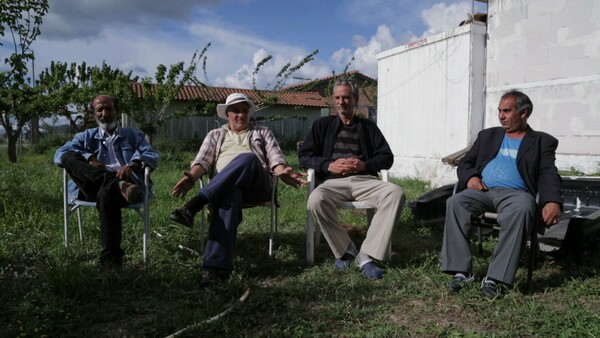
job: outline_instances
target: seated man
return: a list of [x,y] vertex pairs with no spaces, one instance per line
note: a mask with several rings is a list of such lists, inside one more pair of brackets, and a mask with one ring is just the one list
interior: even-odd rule
[[235,93],[228,96],[225,103],[217,106],[218,117],[228,120],[228,124],[209,132],[203,142],[195,159],[191,162],[190,169],[173,188],[172,195],[176,197],[184,196],[201,176],[208,174],[211,178],[210,182],[196,195],[170,215],[171,219],[187,226],[193,226],[195,214],[209,203],[213,206],[208,239],[204,254],[204,271],[199,285],[207,286],[228,277],[233,268],[235,244],[238,226],[242,220],[242,205],[266,202],[271,200],[273,175],[277,175],[285,183],[294,187],[303,186],[306,182],[301,174],[296,173],[286,164],[283,153],[269,128],[250,125],[250,118],[256,107],[244,94]]
[[122,232],[121,207],[143,201],[144,181],[143,165],[157,168],[159,160],[159,154],[153,150],[142,132],[136,129],[119,127],[118,123],[120,114],[119,101],[115,96],[100,95],[93,99],[92,105],[99,128],[91,128],[75,135],[73,139],[57,150],[54,157],[55,164],[65,168],[72,180],[69,185],[69,198],[72,200],[76,198],[95,202],[99,213],[102,247],[100,262],[105,267],[121,267],[124,253],[120,246]]
[[[393,162],[393,155],[385,138],[375,123],[354,115],[359,96],[359,89],[355,80],[342,78],[336,81],[333,88],[334,101],[338,114],[321,118],[316,121],[300,147],[298,155],[301,166],[314,169],[318,180],[322,182],[308,197],[308,207],[316,222],[320,227],[336,259],[335,268],[341,271],[348,269],[356,257],[358,267],[365,277],[372,279],[379,279],[383,277],[384,271],[372,261],[383,260],[390,242],[393,229],[400,217],[405,200],[402,188],[392,183],[380,181],[376,176],[381,169],[389,169]],[[362,201],[377,209],[366,237],[359,251],[341,224],[337,208],[343,202],[352,200]]]
[[548,226],[559,223],[562,205],[561,180],[555,165],[555,152],[559,142],[555,138],[543,132],[535,131],[528,125],[527,121],[532,112],[533,106],[528,96],[518,91],[509,91],[502,96],[498,108],[498,115],[501,127],[494,127],[481,131],[473,145],[459,164],[457,172],[459,181],[458,186],[461,191],[448,199],[446,206],[446,219],[441,257],[441,271],[455,276],[448,287],[453,291],[459,291],[465,284],[473,280],[472,261],[468,235],[471,227],[471,217],[480,215],[485,212],[496,212],[498,216],[497,221],[500,227],[499,239],[485,277],[482,281],[482,294],[489,299],[493,299],[499,294],[498,285],[512,286],[514,281],[522,250],[525,245],[527,236],[533,225],[536,207],[535,199],[538,194],[544,223]]

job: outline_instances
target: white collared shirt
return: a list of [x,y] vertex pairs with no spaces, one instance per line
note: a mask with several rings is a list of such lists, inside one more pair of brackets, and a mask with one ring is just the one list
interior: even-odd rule
[[108,150],[108,163],[104,163],[108,171],[116,171],[124,165],[119,162],[115,153],[114,147],[114,143],[118,136],[118,126],[111,136],[107,131],[102,130],[102,136],[106,146]]

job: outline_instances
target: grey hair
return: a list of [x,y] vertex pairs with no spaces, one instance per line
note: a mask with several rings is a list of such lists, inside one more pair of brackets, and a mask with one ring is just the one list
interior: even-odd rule
[[338,86],[347,86],[351,88],[352,94],[353,99],[355,104],[358,104],[359,96],[359,89],[358,84],[354,79],[343,77],[341,77],[336,80],[333,87],[334,88]]
[[520,113],[525,110],[527,110],[527,118],[531,115],[533,108],[533,104],[529,97],[521,91],[515,90],[510,90],[502,95],[501,100],[502,100],[508,97],[512,97],[515,98],[517,112]]

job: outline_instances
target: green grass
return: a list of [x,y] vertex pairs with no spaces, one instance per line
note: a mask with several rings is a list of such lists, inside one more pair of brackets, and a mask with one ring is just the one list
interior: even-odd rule
[[[151,221],[153,230],[149,246],[149,262],[142,262],[141,223],[133,212],[123,211],[125,228],[123,246],[127,254],[123,270],[119,273],[102,271],[97,264],[100,245],[96,210],[84,209],[85,231],[81,244],[72,230],[72,254],[68,259],[64,251],[61,189],[62,172],[51,164],[52,149],[40,154],[33,152],[21,156],[17,164],[8,163],[5,155],[0,153],[0,337],[164,337],[192,325],[181,337],[257,337],[307,337],[488,336],[510,337],[519,336],[600,337],[600,253],[590,251],[577,258],[545,259],[534,273],[533,295],[523,295],[526,278],[525,264],[518,272],[516,288],[494,302],[483,300],[478,285],[469,286],[459,294],[448,294],[446,287],[449,277],[440,273],[438,259],[442,235],[442,227],[424,227],[415,223],[406,208],[393,238],[393,254],[384,279],[374,282],[364,279],[357,270],[337,274],[333,268],[333,257],[324,240],[317,251],[315,267],[305,265],[305,189],[294,189],[280,184],[280,225],[275,258],[267,256],[269,212],[266,208],[246,209],[238,237],[236,271],[230,280],[213,289],[201,289],[196,285],[201,273],[199,231],[170,223],[166,215],[183,202],[170,197],[169,192],[193,156],[192,152],[163,151],[161,166],[153,175],[155,198],[152,202]],[[430,189],[426,183],[407,179],[393,181],[403,186],[411,201]],[[475,273],[483,276],[495,241],[487,240],[484,255],[475,255]],[[359,226],[365,226],[365,214],[360,211],[343,211],[343,221]],[[224,317],[208,323],[203,322],[230,307],[234,309]],[[250,296],[242,303],[237,301],[248,288]],[[290,162],[297,163],[290,153]]]

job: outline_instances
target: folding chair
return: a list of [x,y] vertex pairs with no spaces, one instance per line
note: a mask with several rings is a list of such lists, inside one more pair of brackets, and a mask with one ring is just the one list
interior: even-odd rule
[[[83,241],[83,224],[81,212],[81,207],[96,207],[96,202],[92,202],[78,199],[69,200],[68,191],[68,183],[69,177],[67,171],[63,168],[63,190],[64,222],[64,238],[67,255],[70,255],[69,230],[69,217],[73,212],[77,212],[78,226],[80,243]],[[149,207],[150,197],[150,188],[149,188],[151,168],[147,166],[144,169],[144,183],[145,187],[144,196],[144,201],[140,203],[128,205],[123,209],[133,209],[142,219],[144,228],[143,235],[143,257],[144,263],[147,259],[147,248],[150,231]]]
[[[243,209],[257,207],[267,207],[271,209],[270,228],[270,234],[268,248],[268,253],[272,258],[275,244],[275,237],[278,232],[278,215],[277,188],[279,179],[277,175],[273,178],[271,200],[267,202],[256,204],[246,204],[242,206]],[[200,239],[201,251],[204,252],[205,241],[206,217],[205,209],[210,207],[209,205],[201,210],[200,225]],[[200,191],[204,185],[203,178],[198,179]]]
[[[536,207],[533,225],[530,234],[530,245],[528,259],[528,267],[526,287],[526,293],[530,293],[531,289],[533,272],[536,267],[538,244],[538,234],[540,226],[541,216],[541,209],[539,205],[539,196],[536,196]],[[483,253],[483,235],[484,237],[483,228],[490,229],[490,232],[496,232],[500,230],[500,227],[497,222],[497,213],[489,212],[484,212],[483,214],[476,216],[472,216],[471,225],[477,227],[477,234],[479,255]],[[458,181],[455,186],[453,194],[457,193],[458,185]]]
[[[321,234],[320,227],[315,225],[315,222],[309,209],[307,212],[307,223],[306,234],[307,238],[306,247],[307,250],[306,259],[308,265],[314,265],[315,248],[319,246]],[[366,209],[367,213],[367,226],[370,226],[373,217],[376,210],[365,203],[358,201],[345,201],[340,207],[340,209]],[[316,178],[314,169],[308,169],[307,173],[308,191],[309,196],[316,187]],[[380,179],[385,182],[389,182],[389,174],[388,170],[380,170]],[[387,251],[387,258],[391,258],[391,243],[390,241]]]

